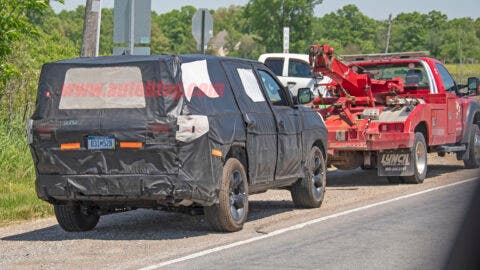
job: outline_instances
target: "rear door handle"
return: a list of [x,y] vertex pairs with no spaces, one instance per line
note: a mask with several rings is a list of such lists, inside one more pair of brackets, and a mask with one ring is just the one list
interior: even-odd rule
[[255,120],[249,120],[251,119],[247,120],[246,121],[247,127],[250,128],[254,128],[256,124]]

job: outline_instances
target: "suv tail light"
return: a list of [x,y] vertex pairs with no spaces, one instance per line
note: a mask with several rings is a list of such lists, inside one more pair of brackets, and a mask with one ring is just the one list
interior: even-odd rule
[[55,125],[51,124],[46,124],[48,125],[39,125],[34,128],[34,130],[32,127],[32,132],[36,133],[39,136],[41,140],[51,140],[52,138],[52,134],[56,129]]
[[402,123],[383,123],[379,125],[379,130],[382,134],[382,132],[387,133],[385,132],[396,133],[400,133],[404,132],[404,124]]
[[148,125],[148,130],[154,133],[168,133],[173,129],[172,125],[168,124],[156,123],[152,123]]

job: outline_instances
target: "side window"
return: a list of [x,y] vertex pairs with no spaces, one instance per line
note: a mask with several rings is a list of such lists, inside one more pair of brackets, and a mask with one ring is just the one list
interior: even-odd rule
[[280,106],[287,106],[288,104],[284,97],[282,95],[282,88],[270,74],[265,71],[261,70],[260,69],[259,73],[264,87],[267,93],[269,99],[273,105]]
[[289,60],[288,76],[291,77],[309,78],[313,77],[311,75],[311,70],[310,65],[302,61],[291,59],[293,60]]
[[243,69],[237,68],[237,72],[240,78],[246,94],[253,102],[264,102],[266,101],[263,95],[257,80],[252,69]]
[[282,58],[269,58],[265,60],[265,65],[277,76],[282,76],[283,69],[284,63],[284,59]]
[[442,65],[437,63],[436,66],[440,74],[441,79],[444,86],[445,90],[449,92],[458,90],[456,88],[455,82],[451,76],[446,68]]

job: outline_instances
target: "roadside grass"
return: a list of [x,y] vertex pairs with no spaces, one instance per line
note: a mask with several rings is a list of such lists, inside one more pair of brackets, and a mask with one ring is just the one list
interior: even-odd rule
[[20,221],[27,220],[49,216],[53,214],[52,207],[46,203],[37,198],[34,186],[35,173],[29,148],[27,144],[23,125],[15,123],[8,127],[3,123],[0,123],[0,221],[0,226],[5,226]]
[[446,67],[457,82],[458,83],[466,84],[467,82],[468,77],[480,77],[480,64],[465,64],[461,65],[459,64],[447,64]]

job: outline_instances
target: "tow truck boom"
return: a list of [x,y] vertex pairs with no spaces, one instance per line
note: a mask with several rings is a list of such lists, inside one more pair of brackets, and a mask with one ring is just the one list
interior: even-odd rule
[[399,77],[394,78],[391,80],[376,80],[371,78],[369,74],[360,74],[356,72],[351,68],[334,56],[334,49],[327,45],[312,45],[309,52],[309,61],[314,73],[320,73],[331,78],[334,82],[346,92],[342,95],[347,96],[345,95],[356,97],[357,100],[364,98],[369,106],[375,106],[375,99],[374,94],[391,92],[402,93],[404,90],[403,86],[404,84],[403,79]]

